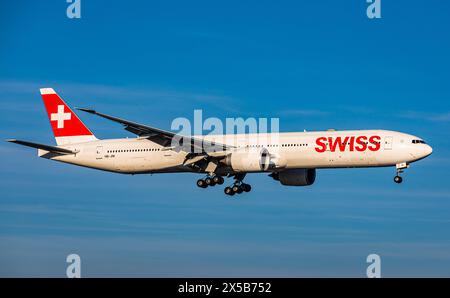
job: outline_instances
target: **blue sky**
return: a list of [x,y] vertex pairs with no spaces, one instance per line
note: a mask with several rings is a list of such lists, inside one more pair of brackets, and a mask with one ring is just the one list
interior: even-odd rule
[[[66,255],[77,252],[82,258],[82,276],[365,276],[367,254],[377,253],[382,257],[382,276],[450,276],[450,188],[447,177],[450,164],[450,88],[448,71],[450,67],[450,4],[446,1],[382,1],[382,20],[370,20],[365,16],[366,1],[82,1],[82,19],[76,20],[66,18],[66,1],[9,1],[0,5],[0,131],[3,139],[11,137],[55,144],[37,88],[53,86],[70,105],[93,107],[104,112],[167,129],[175,117],[192,118],[194,109],[203,109],[204,117],[280,117],[280,131],[335,129],[392,129],[421,136],[434,147],[433,156],[414,164],[405,172],[403,185],[393,184],[393,168],[319,170],[315,185],[305,188],[283,187],[265,175],[250,175],[246,180],[254,186],[252,192],[235,199],[225,198],[221,188],[199,189],[194,185],[198,176],[192,174],[127,176],[80,168],[39,159],[33,150],[6,143],[0,145],[0,276],[65,276]],[[133,137],[113,123],[87,115],[79,115],[99,138]]]

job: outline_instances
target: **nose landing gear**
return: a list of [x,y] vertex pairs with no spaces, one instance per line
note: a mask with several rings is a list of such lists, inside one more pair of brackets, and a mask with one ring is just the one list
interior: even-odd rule
[[402,183],[403,179],[400,175],[400,174],[404,172],[405,169],[409,167],[410,166],[406,163],[399,163],[401,164],[396,164],[396,173],[397,173],[395,177],[394,178],[394,182],[398,184]]

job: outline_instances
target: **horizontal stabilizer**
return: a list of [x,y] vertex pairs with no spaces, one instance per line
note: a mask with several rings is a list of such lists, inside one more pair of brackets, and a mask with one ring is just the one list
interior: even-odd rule
[[42,149],[51,152],[66,154],[75,154],[78,152],[54,146],[47,145],[36,143],[25,141],[13,139],[8,139],[6,141],[26,146],[38,149]]

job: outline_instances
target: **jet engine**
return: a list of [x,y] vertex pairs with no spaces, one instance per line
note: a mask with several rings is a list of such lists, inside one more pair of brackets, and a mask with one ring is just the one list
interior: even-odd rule
[[316,176],[316,169],[291,169],[285,170],[279,172],[275,172],[269,175],[274,179],[278,181],[283,185],[292,186],[306,186],[311,185],[314,183]]
[[268,150],[264,148],[259,148],[257,149],[247,149],[237,150],[228,155],[225,159],[225,164],[231,167],[234,171],[239,172],[254,172],[267,171],[271,166],[271,157]]

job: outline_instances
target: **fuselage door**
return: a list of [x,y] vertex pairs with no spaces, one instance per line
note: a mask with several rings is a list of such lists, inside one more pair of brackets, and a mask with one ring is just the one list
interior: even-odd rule
[[385,137],[384,140],[385,141],[384,144],[384,149],[387,150],[391,150],[392,148],[393,137],[387,136],[389,137]]
[[96,149],[96,159],[102,159],[103,155],[103,147],[101,146],[97,146]]

